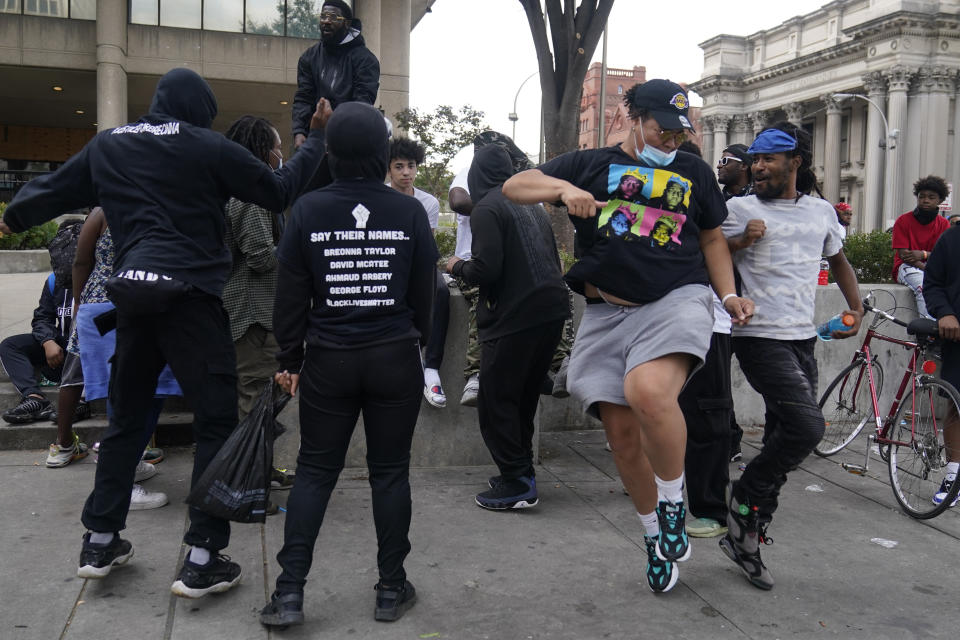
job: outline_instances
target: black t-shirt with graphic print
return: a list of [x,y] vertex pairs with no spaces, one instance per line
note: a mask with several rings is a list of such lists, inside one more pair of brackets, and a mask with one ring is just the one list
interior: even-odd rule
[[564,277],[573,291],[584,294],[584,283],[589,282],[603,291],[628,301],[640,304],[655,301],[680,286],[697,283],[710,284],[699,242],[699,231],[718,227],[727,215],[725,203],[710,167],[697,156],[680,151],[669,166],[652,169],[615,146],[601,149],[568,152],[538,167],[546,175],[565,180],[589,192],[599,201],[606,201],[607,205],[592,218],[571,217],[583,255]]

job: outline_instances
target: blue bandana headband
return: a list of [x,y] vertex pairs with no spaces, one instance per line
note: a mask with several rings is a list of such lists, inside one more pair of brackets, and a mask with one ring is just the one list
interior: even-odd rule
[[758,135],[748,150],[748,154],[759,154],[783,152],[795,150],[798,144],[796,139],[784,131],[777,129],[766,129]]

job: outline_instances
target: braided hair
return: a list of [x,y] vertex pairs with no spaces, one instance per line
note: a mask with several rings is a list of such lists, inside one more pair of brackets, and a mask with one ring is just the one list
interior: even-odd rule
[[801,157],[801,164],[798,168],[796,190],[800,193],[808,195],[815,190],[820,197],[824,197],[817,183],[817,179],[812,168],[812,138],[807,131],[787,121],[781,121],[774,124],[769,128],[781,130],[794,138],[797,142],[797,147],[791,154]]
[[274,126],[266,119],[251,115],[245,115],[234,122],[227,131],[225,135],[228,139],[245,147],[256,157],[269,164],[270,153],[273,149],[275,144]]

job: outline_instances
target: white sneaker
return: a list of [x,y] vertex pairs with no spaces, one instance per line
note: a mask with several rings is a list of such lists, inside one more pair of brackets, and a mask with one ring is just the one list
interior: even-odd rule
[[157,468],[153,465],[141,460],[137,467],[134,482],[141,482],[155,476],[158,472]]
[[50,445],[47,458],[45,463],[48,468],[58,468],[66,466],[75,460],[82,459],[88,455],[88,449],[86,444],[79,441],[78,436],[74,433],[74,444],[70,447],[64,448],[56,443]]
[[464,387],[463,394],[460,403],[463,406],[476,407],[480,383],[479,382],[479,374],[473,374],[467,381]]
[[438,408],[444,408],[446,405],[446,397],[440,385],[434,385],[431,387],[425,386],[424,389],[423,394],[427,402],[432,406]]
[[168,503],[168,498],[166,494],[162,492],[151,492],[146,490],[139,484],[134,484],[132,489],[131,500],[129,510],[144,510],[160,508]]

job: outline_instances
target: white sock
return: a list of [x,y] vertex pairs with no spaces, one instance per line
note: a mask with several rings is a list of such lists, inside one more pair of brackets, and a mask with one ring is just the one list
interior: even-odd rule
[[101,532],[95,532],[91,531],[90,534],[89,541],[91,544],[102,545],[107,545],[111,543],[113,539],[115,534],[112,532],[103,533]]
[[658,491],[658,500],[674,503],[682,502],[683,498],[682,490],[684,477],[682,473],[677,479],[666,481],[655,475],[655,479]]
[[424,383],[427,388],[431,388],[436,385],[437,386],[441,386],[441,382],[438,370],[431,368],[424,368]]
[[189,555],[189,559],[191,563],[199,565],[206,565],[210,560],[210,551],[203,548],[192,546]]
[[946,466],[946,479],[950,481],[954,480],[960,470],[960,462],[956,461],[952,462],[948,462]]
[[657,515],[655,511],[648,514],[642,514],[638,512],[637,514],[645,530],[647,536],[653,538],[659,535],[660,531]]

